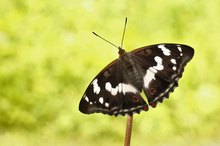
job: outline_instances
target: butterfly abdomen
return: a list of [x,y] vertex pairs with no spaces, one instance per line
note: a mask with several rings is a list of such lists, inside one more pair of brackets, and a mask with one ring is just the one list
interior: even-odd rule
[[128,80],[130,84],[131,84],[135,87],[140,91],[142,90],[143,84],[143,80],[141,75],[139,74],[141,73],[135,65],[135,63],[132,59],[128,53],[125,54],[120,57],[121,63],[123,67],[123,74],[125,74],[126,80]]

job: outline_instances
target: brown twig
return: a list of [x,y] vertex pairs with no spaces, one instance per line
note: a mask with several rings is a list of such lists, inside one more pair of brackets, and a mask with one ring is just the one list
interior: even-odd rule
[[132,130],[133,116],[134,115],[128,115],[127,118],[127,122],[125,136],[124,146],[130,146],[131,136]]

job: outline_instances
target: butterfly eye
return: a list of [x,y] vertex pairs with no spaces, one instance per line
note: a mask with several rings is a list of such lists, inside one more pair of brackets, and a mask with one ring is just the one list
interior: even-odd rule
[[135,96],[132,97],[133,102],[138,102],[138,98]]
[[156,93],[156,92],[155,88],[152,88],[151,87],[150,92],[152,95]]

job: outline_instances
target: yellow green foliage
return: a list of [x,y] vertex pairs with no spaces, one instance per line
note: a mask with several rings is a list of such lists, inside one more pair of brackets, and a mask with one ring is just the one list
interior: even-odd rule
[[192,46],[195,50],[195,56],[187,66],[177,89],[171,94],[170,98],[156,108],[134,116],[134,123],[132,137],[132,146],[144,146],[148,145],[155,146],[163,145],[182,146],[218,145],[220,134],[220,76],[219,72],[220,56],[220,16],[220,0],[209,1],[203,0],[198,1],[192,0],[145,0],[135,1],[129,0],[113,1],[89,0],[85,1],[77,0],[1,0],[0,5],[0,145],[5,146],[40,146],[70,146],[86,145],[97,146],[101,145],[110,146],[123,145],[126,117],[112,117],[100,114],[84,115],[78,111],[78,104],[87,86],[96,74],[111,61],[119,56],[116,49],[90,33],[94,31],[116,44],[120,45],[125,16],[129,18],[123,47],[128,51],[147,45],[159,43],[182,43]]

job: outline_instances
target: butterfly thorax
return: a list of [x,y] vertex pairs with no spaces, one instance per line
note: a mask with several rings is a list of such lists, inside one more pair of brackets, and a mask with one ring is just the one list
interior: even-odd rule
[[123,79],[130,83],[131,84],[135,87],[140,91],[142,90],[143,86],[143,79],[141,73],[141,72],[137,66],[136,65],[133,59],[132,59],[130,54],[126,52],[124,52],[121,56],[120,54],[119,61],[121,62],[121,66],[123,67],[122,71],[124,71],[121,73],[125,75],[125,79]]

